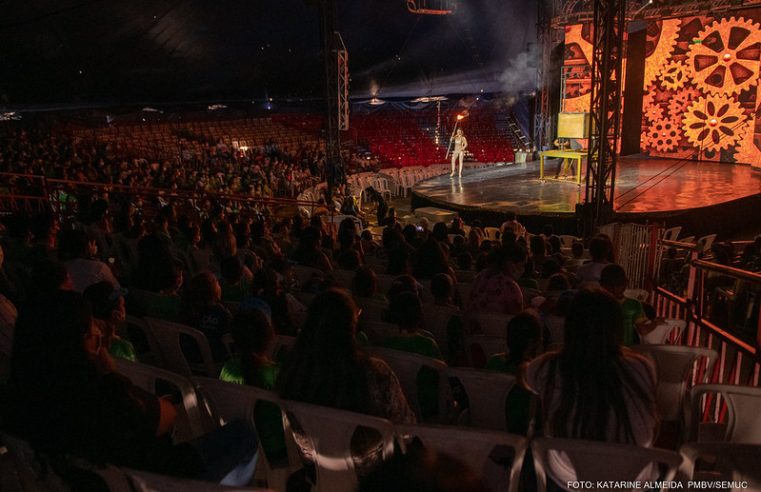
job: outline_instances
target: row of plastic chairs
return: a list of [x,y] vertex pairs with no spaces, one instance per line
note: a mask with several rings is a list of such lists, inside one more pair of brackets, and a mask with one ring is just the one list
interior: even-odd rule
[[[417,436],[423,444],[443,452],[456,453],[477,473],[486,474],[490,465],[490,457],[499,446],[511,447],[514,458],[508,470],[500,478],[506,486],[500,490],[516,490],[526,444],[525,438],[498,431],[435,425],[395,425],[383,419],[304,403],[281,400],[271,392],[251,387],[236,385],[205,377],[194,377],[185,386],[194,386],[208,404],[208,411],[219,424],[243,418],[253,422],[254,408],[260,400],[279,405],[284,414],[286,427],[295,421],[306,436],[317,466],[317,490],[354,490],[357,480],[351,453],[351,439],[357,427],[374,428],[380,435],[384,458],[393,453],[395,438],[403,450],[410,436]],[[693,478],[698,457],[709,455],[717,450],[738,452],[737,459],[730,463],[730,473],[752,474],[754,470],[746,467],[752,455],[748,451],[759,452],[758,432],[753,429],[757,419],[751,416],[748,423],[738,424],[735,420],[744,419],[761,400],[761,392],[756,389],[722,385],[704,385],[692,389],[696,399],[708,392],[720,393],[732,404],[729,418],[735,431],[726,437],[747,433],[749,426],[756,440],[742,446],[732,443],[687,443],[681,450],[684,460],[675,452],[657,449],[636,448],[632,446],[557,439],[534,439],[532,445],[540,490],[544,490],[548,475],[555,480],[551,465],[554,453],[562,452],[569,457],[578,480],[633,480],[654,461],[668,466],[668,472],[662,476],[663,481],[673,479],[681,462],[683,478]],[[262,452],[262,471],[259,475],[272,489],[283,490],[287,476],[302,463],[290,463],[288,467],[272,468],[266,461],[266,455]],[[503,394],[473,373],[480,389],[468,394],[473,412],[480,400],[503,400]],[[128,377],[133,378],[136,364],[119,365]],[[739,409],[735,395],[747,399],[745,409]],[[457,373],[458,380],[467,381],[467,371]],[[154,368],[143,366],[140,371],[161,372]],[[290,449],[289,459],[299,456]]]

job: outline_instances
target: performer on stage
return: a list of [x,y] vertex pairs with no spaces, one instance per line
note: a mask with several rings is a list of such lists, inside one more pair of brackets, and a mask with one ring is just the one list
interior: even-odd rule
[[467,149],[468,143],[461,128],[458,128],[454,140],[454,149],[452,153],[451,164],[451,172],[450,177],[454,176],[455,172],[455,166],[456,160],[459,160],[458,176],[462,176],[462,171],[464,155],[465,150]]

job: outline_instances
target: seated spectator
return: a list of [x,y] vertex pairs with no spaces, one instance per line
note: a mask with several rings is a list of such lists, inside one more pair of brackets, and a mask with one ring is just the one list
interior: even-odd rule
[[249,270],[245,268],[237,256],[232,256],[222,260],[220,264],[220,284],[222,291],[222,300],[237,302],[251,294],[251,283],[254,277]]
[[462,252],[457,258],[457,265],[459,270],[464,271],[470,271],[473,267],[473,256],[468,252]]
[[429,279],[439,273],[444,273],[449,274],[453,279],[455,276],[454,271],[449,264],[447,254],[441,242],[437,241],[434,237],[429,237],[420,247],[413,256],[414,260],[413,273],[416,278],[421,279]]
[[[507,352],[493,355],[487,360],[486,369],[508,374],[519,378],[520,366],[535,358],[542,350],[542,328],[539,318],[533,313],[525,311],[510,319],[506,328],[506,338]],[[507,396],[506,407],[506,419],[508,432],[523,435],[527,434],[531,420],[532,394],[519,384],[516,384]]]
[[436,342],[431,334],[422,330],[423,316],[422,305],[418,296],[412,292],[404,292],[393,297],[390,307],[393,318],[400,330],[400,335],[387,338],[384,342],[385,347],[418,354],[437,359],[442,359],[442,355]]
[[302,231],[297,247],[293,254],[293,258],[298,264],[315,268],[327,273],[332,272],[332,266],[329,259],[321,249],[320,245],[321,239],[321,233],[319,229],[310,225]]
[[[550,352],[531,361],[525,369],[525,383],[541,400],[543,431],[546,436],[553,437],[623,443],[647,447],[652,446],[657,426],[655,403],[656,374],[654,364],[648,359],[622,347],[623,333],[623,317],[618,302],[609,294],[600,290],[581,290],[574,297],[567,316],[565,328],[565,344],[560,352]],[[559,456],[551,465],[551,474],[563,482],[576,479],[565,457]]]
[[[340,290],[329,289],[316,297],[309,307],[306,321],[293,347],[289,352],[281,368],[276,386],[281,399],[293,400],[381,417],[396,423],[415,423],[415,416],[409,406],[396,376],[385,362],[367,355],[359,349],[355,336],[358,312],[350,296]],[[358,472],[367,474],[367,468],[378,464],[382,460],[377,448],[377,434],[359,431],[353,438],[352,453]],[[314,453],[308,440],[295,429],[297,443],[308,461]],[[313,475],[315,469],[308,467],[305,475]]]
[[220,380],[238,384],[244,384],[268,390],[274,389],[277,377],[279,366],[266,355],[275,338],[275,334],[267,314],[258,309],[245,309],[236,314],[230,325],[236,348],[242,354],[227,361],[223,367],[220,376]]
[[612,253],[612,243],[608,238],[599,236],[594,238],[590,241],[589,250],[591,257],[591,261],[585,263],[577,268],[576,273],[577,279],[581,286],[588,286],[592,287],[599,286],[600,276],[603,269],[610,263],[609,258]]
[[361,246],[366,255],[376,255],[381,246],[373,239],[372,232],[366,229],[361,234]]
[[473,282],[470,297],[466,310],[473,313],[484,312],[489,312],[505,314],[518,314],[523,308],[523,295],[519,286],[515,281],[525,269],[525,250],[522,251],[522,262],[518,245],[513,247],[509,250],[503,247],[495,248],[489,253],[488,262],[488,267],[477,275]]
[[507,212],[505,215],[505,220],[500,227],[500,232],[504,233],[508,231],[512,231],[516,237],[524,237],[526,233],[526,228],[518,222],[517,218],[517,214],[514,212]]
[[182,300],[179,292],[184,282],[184,273],[181,265],[174,260],[168,268],[162,268],[161,275],[156,278],[158,291],[156,295],[149,296],[142,300],[142,304],[138,307],[142,312],[146,316],[172,321],[180,321],[182,310]]
[[118,329],[126,320],[126,313],[124,295],[127,292],[122,289],[118,290],[107,281],[102,281],[88,287],[83,294],[85,298],[90,304],[92,312],[93,320],[102,334],[102,343],[112,356],[132,361],[137,361],[136,353],[132,344],[119,336]]
[[652,321],[646,316],[642,303],[636,299],[626,297],[624,293],[628,285],[628,280],[624,270],[620,265],[614,264],[609,264],[601,271],[600,285],[618,301],[622,308],[624,325],[623,342],[623,346],[632,346],[640,343],[641,336],[648,334],[657,327],[660,322],[656,320]]
[[74,490],[92,490],[92,479],[85,486],[82,472],[74,472],[69,456],[85,459],[95,464],[109,464],[165,474],[221,481],[233,471],[248,470],[237,485],[247,484],[253,474],[253,460],[257,446],[256,438],[240,423],[232,423],[189,444],[172,445],[171,436],[177,413],[170,401],[143,391],[117,372],[108,351],[102,349],[100,332],[92,320],[88,305],[82,295],[72,291],[58,291],[43,299],[37,299],[20,313],[14,345],[11,373],[7,388],[7,397],[2,408],[4,429],[26,440],[38,451],[51,458],[49,462],[57,473],[67,479]]
[[362,266],[356,270],[352,285],[352,293],[356,299],[364,299],[381,302],[385,302],[385,296],[377,290],[377,277],[375,273],[370,267]]
[[430,327],[432,323],[446,323],[446,361],[457,364],[463,364],[465,360],[465,347],[463,322],[460,307],[453,301],[454,284],[449,275],[441,273],[434,276],[431,281],[430,288],[434,301],[433,319],[426,318],[426,325]]
[[89,285],[106,280],[117,288],[121,287],[108,265],[94,258],[97,254],[97,245],[94,238],[88,238],[85,232],[76,230],[62,232],[59,248],[59,256],[65,265],[75,291],[82,293]]
[[227,356],[227,352],[222,341],[222,336],[228,333],[232,315],[221,302],[221,288],[215,276],[209,272],[203,272],[192,278],[182,297],[183,312],[183,321],[190,326],[199,330],[207,337],[213,357],[216,362],[224,361]]
[[585,263],[585,261],[583,257],[584,253],[584,246],[582,242],[578,241],[573,241],[571,249],[572,257],[566,260],[564,267],[568,272],[575,273],[579,267]]

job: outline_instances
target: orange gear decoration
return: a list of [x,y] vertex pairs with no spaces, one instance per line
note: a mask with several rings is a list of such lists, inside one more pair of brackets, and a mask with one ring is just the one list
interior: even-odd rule
[[693,71],[693,82],[705,92],[716,94],[736,94],[757,84],[760,64],[759,57],[761,53],[761,28],[751,20],[731,18],[713,23],[699,32],[697,42],[690,45],[688,53],[688,65]]
[[746,124],[739,130],[740,136],[739,142],[734,157],[735,162],[751,164],[761,162],[761,151],[754,141],[754,126],[751,122]]
[[650,56],[646,60],[643,86],[648,87],[654,82],[658,74],[667,61],[677,43],[681,21],[680,19],[667,19],[662,21],[661,26],[661,30],[656,47]]
[[676,61],[672,61],[664,65],[659,74],[659,78],[663,87],[670,90],[677,90],[684,86],[688,78],[686,67],[683,63]]
[[669,99],[668,107],[670,119],[677,121],[680,121],[687,110],[691,103],[699,98],[701,94],[698,90],[692,87],[687,87],[677,92]]
[[565,27],[565,45],[577,44],[588,62],[591,66],[594,47],[590,42],[583,38],[582,34],[583,24],[576,24]]
[[663,113],[664,113],[663,109],[660,105],[651,103],[644,107],[644,113],[648,121],[654,123],[659,120],[663,119]]
[[654,122],[652,126],[647,130],[644,136],[645,143],[647,146],[660,152],[668,152],[673,150],[677,147],[682,135],[677,123],[668,119],[661,119]]
[[746,124],[747,118],[738,102],[727,96],[710,95],[705,97],[701,97],[690,105],[683,119],[683,128],[689,142],[702,149],[716,151],[734,146],[740,140],[743,128]]

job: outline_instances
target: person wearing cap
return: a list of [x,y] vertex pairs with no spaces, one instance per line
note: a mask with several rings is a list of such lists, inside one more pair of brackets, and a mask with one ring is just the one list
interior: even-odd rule
[[133,346],[130,342],[119,337],[118,332],[119,325],[125,322],[126,318],[125,302],[124,297],[127,291],[116,287],[108,281],[101,281],[86,288],[83,294],[85,298],[90,304],[94,321],[102,335],[102,343],[108,350],[111,355],[115,357],[132,361],[137,361],[137,357]]

